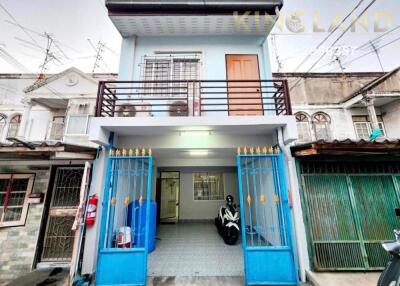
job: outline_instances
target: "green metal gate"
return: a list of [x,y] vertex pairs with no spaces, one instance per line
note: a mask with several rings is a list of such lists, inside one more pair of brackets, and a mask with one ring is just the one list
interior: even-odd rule
[[323,172],[317,173],[318,168],[313,171],[302,168],[302,196],[308,229],[310,245],[310,252],[312,259],[314,270],[378,270],[385,266],[389,258],[380,245],[382,241],[393,239],[393,229],[399,226],[394,213],[394,209],[400,205],[400,176],[396,174],[359,173],[345,174],[335,173],[338,169],[332,168],[329,173],[329,168]]

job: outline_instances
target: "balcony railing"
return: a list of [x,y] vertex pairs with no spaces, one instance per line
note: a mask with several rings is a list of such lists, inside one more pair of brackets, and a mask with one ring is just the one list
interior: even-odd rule
[[286,80],[206,80],[202,81],[103,81],[99,83],[96,111],[96,117],[175,116],[206,116],[214,114],[223,114],[231,116],[268,115],[292,115],[288,86]]

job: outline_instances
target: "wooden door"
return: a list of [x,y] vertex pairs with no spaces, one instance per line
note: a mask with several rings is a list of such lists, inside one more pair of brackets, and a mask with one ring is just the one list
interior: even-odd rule
[[258,58],[258,55],[226,55],[227,77],[227,81],[244,80],[248,80],[248,82],[228,82],[228,107],[229,115],[237,116],[244,115],[263,115],[263,108],[260,81]]

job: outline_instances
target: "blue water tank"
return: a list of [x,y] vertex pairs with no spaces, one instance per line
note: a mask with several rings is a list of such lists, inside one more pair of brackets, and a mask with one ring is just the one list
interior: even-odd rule
[[[128,212],[127,223],[132,229],[134,233],[134,247],[145,247],[145,237],[146,215],[147,202],[148,201],[144,200],[141,205],[137,199],[136,201],[129,204],[128,208]],[[150,217],[149,226],[149,236],[148,249],[149,253],[155,250],[156,246],[156,223],[157,205],[155,201],[150,201],[150,212],[149,219]],[[135,210],[134,221],[134,225],[132,225],[132,209],[133,205]]]

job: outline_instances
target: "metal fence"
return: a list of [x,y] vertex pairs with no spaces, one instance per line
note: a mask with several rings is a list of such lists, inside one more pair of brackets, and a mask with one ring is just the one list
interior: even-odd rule
[[258,115],[292,115],[287,80],[208,80],[198,81],[193,81],[103,81],[99,83],[96,111],[96,117],[123,117],[146,116],[204,116],[219,113],[235,116]]

